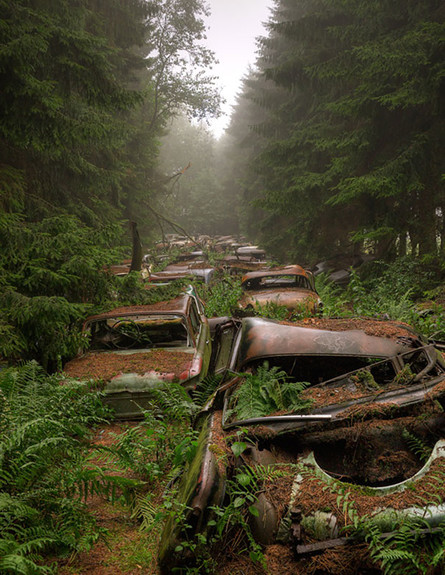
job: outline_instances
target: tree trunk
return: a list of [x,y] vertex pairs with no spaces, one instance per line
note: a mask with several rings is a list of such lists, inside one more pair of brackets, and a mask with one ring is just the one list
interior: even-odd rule
[[130,271],[141,271],[142,265],[142,246],[136,222],[130,222],[132,238],[132,259],[130,269]]
[[430,255],[437,255],[436,226],[436,217],[432,191],[427,191],[419,196],[418,216],[419,226],[419,256]]

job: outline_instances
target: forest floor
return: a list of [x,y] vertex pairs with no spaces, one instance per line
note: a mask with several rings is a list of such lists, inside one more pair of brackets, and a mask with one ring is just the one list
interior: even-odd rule
[[[138,519],[133,517],[130,507],[123,503],[112,503],[103,497],[96,495],[90,495],[87,500],[87,504],[97,523],[98,528],[105,530],[107,534],[89,551],[82,552],[74,556],[57,561],[59,575],[159,575],[160,571],[157,562],[157,553],[159,544],[161,527],[159,526],[150,532],[142,531]],[[221,563],[216,572],[219,575],[258,575],[266,573],[258,564],[254,564],[248,557],[232,556],[228,554]],[[94,431],[93,445],[110,447],[127,428],[139,424],[130,422],[120,423],[115,422],[101,427]],[[152,503],[161,507],[166,483],[158,481]],[[277,556],[274,551],[271,555],[271,569],[266,572],[273,574],[290,573],[277,564]],[[129,479],[135,479],[134,472],[120,472]]]
[[[73,557],[58,562],[59,575],[155,575],[159,573],[156,560],[159,537],[159,529],[149,533],[141,531],[138,519],[133,517],[129,506],[124,503],[113,503],[98,495],[88,496],[87,503],[97,522],[99,528],[106,530],[107,535],[101,540],[88,552],[83,552]],[[96,429],[92,444],[100,446],[110,446],[125,429],[134,424],[128,423],[113,423]],[[153,499],[160,504],[162,500],[163,485],[160,481]],[[131,472],[121,472],[123,476],[133,479],[135,474]]]

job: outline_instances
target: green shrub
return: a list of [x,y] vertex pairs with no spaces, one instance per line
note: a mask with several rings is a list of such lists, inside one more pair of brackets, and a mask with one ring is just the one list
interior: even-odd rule
[[104,420],[107,414],[97,393],[88,392],[85,386],[74,381],[61,386],[57,377],[50,377],[33,361],[17,369],[4,369],[0,374],[0,573],[50,573],[50,567],[41,566],[43,553],[70,553],[89,549],[104,533],[97,525],[83,500],[90,491],[109,493],[113,485],[125,486],[117,478],[109,477],[89,463],[89,426]]
[[200,297],[205,301],[205,310],[207,317],[231,316],[238,308],[238,302],[244,293],[241,287],[241,280],[225,273],[219,282],[208,286],[206,285],[199,288]]

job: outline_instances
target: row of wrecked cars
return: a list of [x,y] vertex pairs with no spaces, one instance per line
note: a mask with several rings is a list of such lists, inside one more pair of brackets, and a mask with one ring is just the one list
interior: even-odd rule
[[[230,236],[226,236],[203,249],[193,249],[201,246],[189,241],[185,243],[185,237],[177,241],[181,247],[189,248],[173,256],[165,254],[147,253],[143,259],[141,273],[146,289],[154,289],[168,285],[178,280],[200,282],[210,285],[217,283],[222,275],[227,274],[240,277],[243,296],[238,303],[238,314],[251,314],[271,306],[285,307],[290,317],[294,315],[322,315],[323,304],[316,290],[314,275],[311,271],[298,265],[274,266],[268,263],[265,251],[256,246],[237,242]],[[117,275],[127,275],[130,271],[132,263],[128,262],[108,269],[108,271]],[[213,265],[209,262],[209,256],[212,252],[220,255]],[[170,260],[160,271],[154,269],[161,264],[164,257]],[[169,244],[161,243],[157,246],[160,249],[177,244],[173,241]],[[205,247],[208,237],[199,239]]]
[[[168,573],[194,564],[194,540],[201,534],[210,542],[216,523],[216,511],[229,504],[231,484],[238,479],[250,477],[245,486],[255,497],[246,516],[253,537],[265,550],[279,557],[281,573],[305,573],[305,566],[324,558],[324,572],[328,573],[329,556],[340,549],[361,550],[360,521],[366,518],[379,527],[384,540],[409,521],[422,521],[421,536],[433,536],[445,522],[445,434],[445,364],[442,343],[426,340],[407,325],[387,320],[310,318],[296,322],[276,321],[253,317],[206,319],[203,306],[192,287],[173,300],[151,305],[122,308],[88,318],[83,329],[90,339],[90,351],[65,364],[65,373],[73,377],[103,381],[104,400],[122,420],[139,417],[150,404],[150,391],[159,386],[176,381],[192,395],[209,375],[219,377],[218,387],[196,418],[195,426],[200,432],[195,458],[177,481],[179,505],[183,511],[168,520],[162,535],[159,558],[161,572]],[[374,573],[361,554],[349,560],[365,566],[356,573]]]

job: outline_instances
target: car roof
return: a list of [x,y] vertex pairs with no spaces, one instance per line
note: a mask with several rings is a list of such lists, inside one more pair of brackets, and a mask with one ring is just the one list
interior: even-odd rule
[[388,358],[411,349],[411,347],[387,338],[368,335],[361,330],[339,331],[322,330],[280,323],[276,321],[259,318],[243,318],[242,329],[237,365],[242,366],[254,360],[275,356],[294,355],[347,356]]
[[147,315],[163,313],[170,314],[186,314],[192,298],[189,294],[183,294],[169,301],[158,302],[153,304],[144,305],[119,307],[104,313],[91,316],[86,319],[85,325],[92,321],[110,318],[117,316]]

